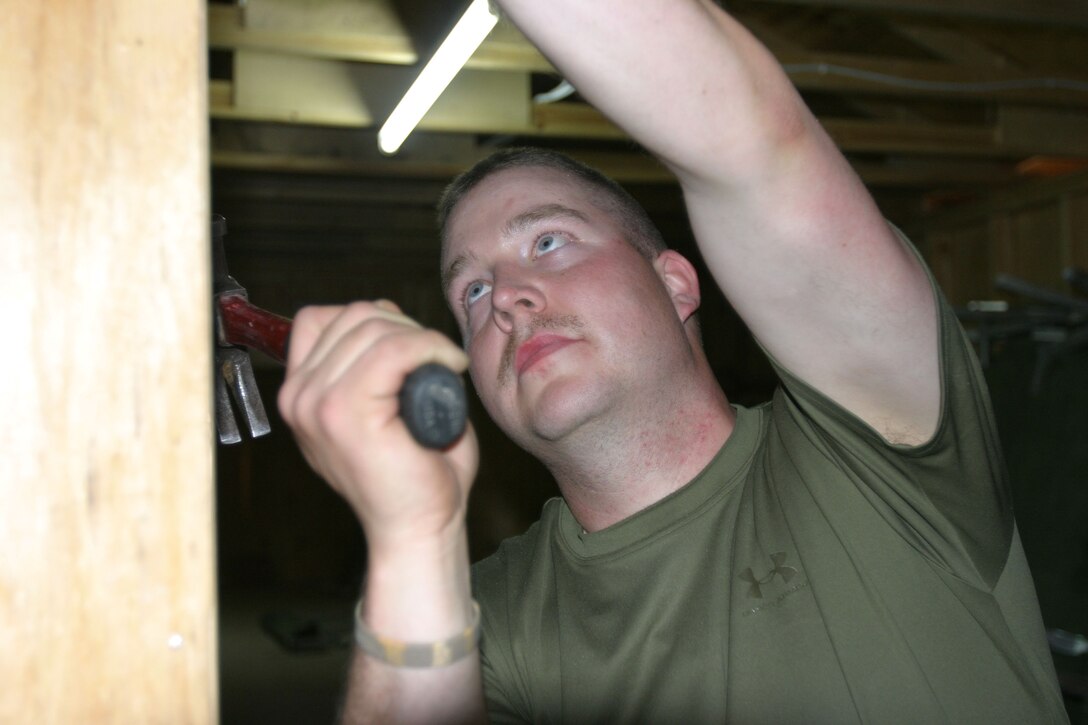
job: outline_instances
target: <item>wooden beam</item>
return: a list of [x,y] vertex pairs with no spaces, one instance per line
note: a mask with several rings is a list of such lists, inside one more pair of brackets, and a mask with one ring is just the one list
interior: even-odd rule
[[[820,119],[828,133],[844,152],[937,155],[972,157],[1009,158],[1037,155],[1087,156],[1086,142],[1071,135],[1084,124],[1075,115],[1058,117],[1067,121],[1055,126],[1050,115],[1045,117],[1060,134],[1049,135],[1034,130],[1032,112],[1019,113],[1014,110],[1005,112],[1002,127],[949,124],[925,124],[894,120]],[[623,132],[591,107],[577,103],[556,103],[533,107],[531,121],[519,123],[513,119],[469,118],[456,114],[436,113],[425,118],[419,125],[421,131],[605,140],[621,140],[627,138]],[[322,115],[318,109],[299,104],[297,109],[212,108],[212,117],[281,122],[286,121],[325,125],[371,128],[374,124],[370,116],[354,119],[337,114]],[[443,102],[451,109],[465,101],[455,95]]]
[[[1014,156],[1023,151],[1020,147],[1012,148],[1003,146],[995,139],[995,129],[987,127],[944,124],[921,124],[912,122],[823,118],[820,122],[843,151],[850,152],[916,154],[930,155],[943,154],[974,157],[999,157]],[[573,137],[612,140],[625,138],[623,132],[586,103],[561,103],[534,106],[533,128],[525,130],[525,134],[564,138]]]
[[881,188],[913,188],[918,189],[970,187],[987,187],[1015,181],[1018,177],[1017,167],[1012,163],[984,160],[948,160],[937,158],[899,158],[880,163],[866,160],[852,160],[851,164],[866,185]]
[[[251,0],[244,6],[209,4],[208,42],[211,48],[260,50],[313,57],[399,65],[415,65],[430,49],[418,49],[388,0],[319,0],[303,3],[280,0]],[[554,68],[524,37],[512,24],[504,20],[491,33],[467,64],[468,68],[554,72]]]
[[[1088,94],[1061,88],[1024,88],[1014,85],[1034,75],[1018,68],[990,66],[967,67],[945,62],[910,60],[862,55],[808,52],[789,42],[753,15],[750,22],[754,33],[772,48],[779,60],[791,70],[791,79],[801,90],[880,94],[913,97],[992,99],[1009,102],[1049,103],[1082,107],[1088,106]],[[388,0],[354,0],[349,6],[376,20],[370,26],[359,22],[335,25],[336,14],[330,9],[348,5],[347,0],[323,0],[316,5],[325,12],[311,11],[309,3],[301,4],[284,0],[251,0],[242,11],[241,7],[212,5],[208,37],[212,47],[257,50],[294,55],[387,64],[415,64],[419,59],[407,30],[398,22]],[[511,24],[501,23],[468,62],[467,68],[547,73],[555,70]],[[991,89],[969,95],[951,88],[926,87],[926,83],[963,84],[999,84]],[[921,82],[891,85],[876,78],[880,75]],[[1071,78],[1088,83],[1088,74],[1082,70]],[[252,15],[261,18],[261,23],[247,22]],[[742,11],[737,14],[741,22],[749,22]],[[838,67],[852,70],[851,74],[837,72]]]
[[521,70],[542,73],[557,73],[553,66],[505,17],[496,26],[466,64],[468,68],[507,70]]
[[[1088,134],[1077,135],[1085,126],[1083,120],[1072,114],[1058,116],[1037,114],[1019,109],[1013,109],[1004,113],[996,127],[961,126],[949,124],[932,125],[892,122],[820,119],[830,135],[844,151],[871,152],[999,158],[1020,158],[1037,154],[1076,157],[1088,156]],[[1032,130],[1047,127],[1050,133]]]
[[211,723],[217,720],[213,444],[211,421],[207,104],[204,0],[101,0],[91,3],[17,3],[6,7],[0,29],[0,153],[5,171],[0,178],[0,305],[7,314],[0,374],[0,547],[0,723],[172,722]]
[[295,123],[315,123],[324,125],[369,126],[376,122],[367,102],[354,64],[260,51],[240,51],[235,52],[234,76],[230,106],[224,107],[219,97],[212,97],[211,114],[213,118],[231,118],[271,120]]
[[[1034,74],[1068,78],[1083,79],[1084,60],[1088,55],[1088,32],[1071,27],[1055,28],[1012,26],[999,26],[977,24],[962,27],[964,34],[1007,58],[1007,65],[1032,70]],[[1081,84],[1081,92],[1084,93],[1085,84]]]
[[1064,157],[1034,156],[1026,159],[1016,165],[1016,173],[1026,178],[1050,178],[1064,176],[1082,171],[1088,170],[1088,158],[1076,159]]
[[1088,114],[1062,109],[1053,109],[1018,106],[1003,106],[998,110],[997,129],[999,143],[1006,148],[1023,150],[1042,155],[1057,155],[1071,157],[1088,157]]
[[[253,51],[237,51],[233,87],[218,82],[210,88],[211,117],[366,128],[374,127],[383,119],[415,77],[413,69]],[[1026,105],[1003,108],[996,126],[890,120],[820,118],[826,129],[844,151],[1004,158],[1035,155],[1088,156],[1088,127],[1079,112]],[[419,124],[420,131],[618,140],[627,136],[588,104],[569,102],[531,105],[528,76],[521,72],[465,70],[458,75]]]
[[[446,181],[485,156],[488,150],[482,148],[458,161],[448,161],[445,154],[431,160],[421,158],[369,159],[268,152],[213,150],[212,159],[214,169],[375,178]],[[895,159],[881,163],[864,160],[850,162],[867,186],[883,188],[952,188],[966,186],[990,186],[1015,181],[1020,173],[1014,164],[986,161],[948,161],[937,159]],[[272,203],[287,198],[299,200],[379,203],[390,208],[407,205],[433,204],[437,191],[428,191],[424,200],[418,192],[385,184],[364,185],[345,191],[343,187],[332,189],[322,188],[307,195],[296,190],[288,197],[272,182],[262,181],[259,186],[246,188],[245,199],[251,203]],[[622,183],[637,184],[675,184],[675,178],[667,169],[647,154],[638,152],[575,152],[575,156]],[[235,194],[228,185],[220,188],[219,195],[225,199],[233,199]]]
[[[419,60],[411,40],[387,1],[379,0],[351,3],[339,2],[340,10],[328,2],[304,3],[287,3],[274,0],[253,0],[244,6],[208,3],[208,42],[210,47],[261,50],[325,58],[334,58],[381,63],[414,64]],[[344,27],[346,13],[352,18]]]
[[849,152],[887,153],[981,157],[1006,155],[996,144],[992,129],[979,127],[929,126],[914,123],[836,119],[822,119],[822,124],[837,145],[843,150]]
[[[364,159],[265,152],[216,150],[212,154],[213,168],[258,171],[268,171],[301,174],[315,174],[448,180],[488,154],[489,149],[480,148],[475,155],[455,161],[427,158],[408,158]],[[675,177],[655,160],[645,154],[603,152],[573,152],[572,155],[622,183],[654,184],[658,183],[675,184]]]
[[[414,80],[417,73],[412,68],[356,63],[259,51],[236,51],[233,85],[228,94],[221,84],[212,87],[210,114],[214,118],[224,118],[353,127],[371,127],[383,121]],[[529,120],[529,77],[523,72],[478,71],[466,70],[457,75],[420,122],[419,129],[471,132],[481,128],[490,133],[506,133],[524,128]]]
[[918,221],[917,228],[924,231],[952,228],[991,218],[998,211],[1014,211],[1043,204],[1054,203],[1063,197],[1081,198],[1088,197],[1088,170],[1057,178],[1033,179],[992,192],[976,202],[968,203],[937,212]]
[[837,7],[860,11],[925,15],[992,21],[1044,25],[1088,27],[1088,5],[1081,0],[988,0],[981,2],[974,0],[745,0],[745,4],[785,4],[805,6]]
[[[781,52],[777,57],[796,87],[804,91],[876,94],[907,99],[926,98],[973,101],[1050,104],[1083,108],[1088,107],[1088,93],[1063,86],[1051,86],[1044,80],[1044,74],[1006,66],[968,66],[939,61],[910,60],[841,53],[801,53]],[[1088,75],[1078,68],[1078,72],[1063,74],[1063,80],[1081,84],[1088,89]]]
[[983,44],[966,34],[960,29],[943,24],[915,19],[911,22],[905,21],[895,22],[892,26],[893,31],[945,60],[972,67],[1003,69],[1011,64],[1008,57],[996,51],[993,47]]

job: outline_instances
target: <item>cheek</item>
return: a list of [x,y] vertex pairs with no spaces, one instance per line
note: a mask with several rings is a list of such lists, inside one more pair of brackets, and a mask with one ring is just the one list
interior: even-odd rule
[[508,402],[503,402],[503,391],[498,382],[497,364],[493,362],[483,362],[479,358],[470,356],[471,361],[468,372],[477,396],[489,418],[501,428],[506,428]]
[[662,315],[663,305],[667,305],[671,311],[671,302],[660,280],[655,276],[647,275],[643,269],[619,268],[602,265],[578,284],[576,289],[583,290],[589,298],[582,309],[593,310],[593,315],[607,315],[617,328],[629,333],[641,331],[645,318]]
[[473,383],[481,397],[487,396],[490,390],[495,387],[497,373],[502,353],[501,341],[495,335],[491,335],[485,330],[471,338],[465,348],[470,361],[469,370]]

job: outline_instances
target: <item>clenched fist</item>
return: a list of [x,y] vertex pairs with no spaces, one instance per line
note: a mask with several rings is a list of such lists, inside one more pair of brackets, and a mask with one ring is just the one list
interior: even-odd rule
[[463,350],[435,330],[427,330],[403,314],[395,304],[383,300],[372,303],[360,302],[345,306],[304,308],[294,319],[287,364],[287,375],[278,398],[279,409],[294,433],[307,461],[352,507],[363,526],[372,555],[387,547],[404,547],[448,536],[463,525],[468,495],[477,470],[478,448],[471,424],[462,438],[444,452],[424,449],[412,437],[398,414],[398,393],[408,374],[425,363],[437,362],[460,374],[468,362]]

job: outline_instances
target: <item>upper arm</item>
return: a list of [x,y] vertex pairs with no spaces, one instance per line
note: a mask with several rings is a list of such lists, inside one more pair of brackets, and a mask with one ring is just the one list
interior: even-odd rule
[[680,180],[700,249],[719,285],[764,347],[783,364],[886,435],[910,442],[926,437],[936,425],[939,396],[936,313],[927,277],[917,260],[885,222],[862,183],[810,113],[773,56],[753,36],[709,0],[576,1],[501,0],[515,21],[583,95],[671,168]]
[[889,442],[919,443],[928,438],[938,423],[940,399],[937,309],[928,275],[908,243],[886,222],[856,175],[812,118],[810,132],[770,154],[749,181],[718,183],[688,180],[684,188],[693,228],[706,261],[722,290],[758,340],[779,363],[878,430]]
[[[772,55],[731,18],[705,3],[696,3],[709,19],[692,45],[712,62],[687,60],[685,66],[661,71],[687,79],[683,99],[671,99],[673,133],[647,137],[680,180],[698,245],[717,283],[761,344],[778,362],[865,421],[893,443],[921,443],[933,433],[939,420],[940,394],[937,308],[929,277],[910,245],[888,224],[860,179],[802,100]],[[690,34],[678,25],[674,32],[686,40]]]

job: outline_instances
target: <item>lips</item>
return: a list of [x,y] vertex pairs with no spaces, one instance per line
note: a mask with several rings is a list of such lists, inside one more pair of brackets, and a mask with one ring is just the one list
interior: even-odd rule
[[519,346],[515,358],[515,368],[519,376],[539,362],[553,353],[577,341],[574,339],[551,333],[543,333],[532,337]]

